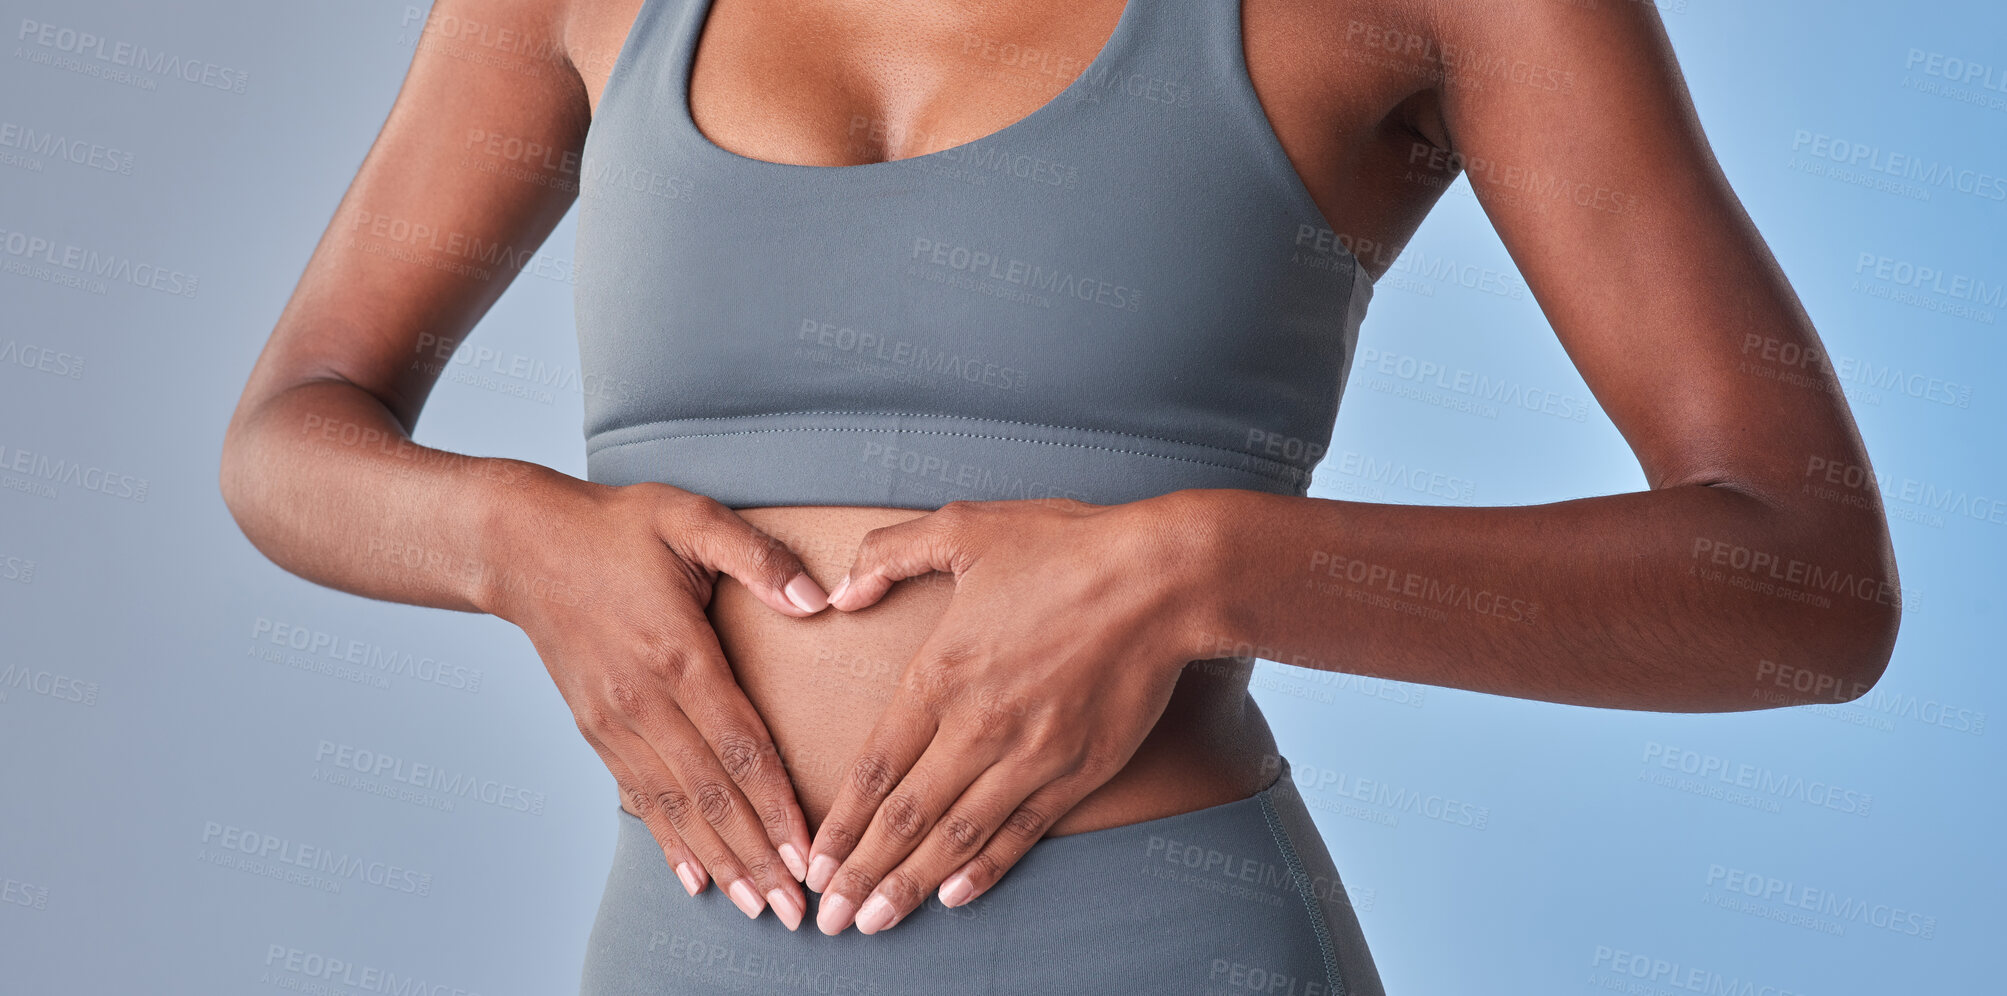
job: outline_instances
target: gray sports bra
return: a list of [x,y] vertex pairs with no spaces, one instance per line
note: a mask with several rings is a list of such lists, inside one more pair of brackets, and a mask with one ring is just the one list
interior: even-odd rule
[[949,501],[1065,497],[1108,505],[1190,488],[1236,488],[1302,496],[1328,443],[1372,285],[1312,200],[1271,130],[1245,68],[1237,1],[1130,0],[1105,48],[1088,64],[972,37],[964,48],[1002,87],[1074,79],[1057,98],[991,136],[925,156],[837,168],[780,164],[744,157],[708,141],[691,119],[686,95],[694,49],[712,0],[645,0],[609,78],[581,156],[575,307],[584,382],[589,479],[608,484],[662,481],[734,506],[841,505],[934,509]]

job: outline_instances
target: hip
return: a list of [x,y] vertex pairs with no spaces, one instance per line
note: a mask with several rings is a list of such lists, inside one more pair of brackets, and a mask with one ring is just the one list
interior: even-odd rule
[[715,888],[691,898],[683,891],[643,822],[621,810],[614,860],[588,944],[581,991],[592,996],[733,992],[892,994],[1069,992],[1286,993],[1296,996],[1377,996],[1382,990],[1367,946],[1332,859],[1291,781],[1286,760],[1279,759],[1272,783],[1248,797],[1158,818],[1043,839],[989,891],[963,907],[947,908],[934,897],[887,932],[822,935],[812,925],[820,896],[810,892],[805,928],[790,932],[774,917],[747,918]]

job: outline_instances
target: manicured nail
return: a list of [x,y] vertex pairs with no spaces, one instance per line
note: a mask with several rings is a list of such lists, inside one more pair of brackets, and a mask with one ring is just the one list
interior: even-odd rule
[[799,882],[804,880],[805,874],[805,867],[799,850],[790,842],[781,844],[778,848],[779,855],[792,876]]
[[839,867],[839,862],[825,853],[814,856],[810,864],[804,882],[808,888],[819,893],[824,892],[830,880]]
[[857,915],[856,925],[861,933],[870,934],[889,926],[895,918],[895,912],[891,903],[881,895],[874,894],[867,901]]
[[853,903],[840,894],[825,895],[821,902],[816,925],[824,934],[833,936],[841,932],[851,921],[855,908]]
[[676,871],[688,893],[693,897],[701,891],[702,884],[687,862],[677,863]]
[[850,577],[847,573],[830,593],[828,597],[832,602],[840,598],[847,589],[852,581]]
[[756,918],[765,906],[750,887],[744,880],[738,880],[733,882],[727,891],[736,905],[751,918]]
[[780,888],[776,888],[767,894],[770,905],[790,931],[797,930],[802,922],[804,910],[793,896]]
[[805,612],[813,613],[818,612],[827,607],[828,601],[819,585],[804,572],[795,576],[784,588],[785,593],[790,601]]
[[943,905],[949,907],[957,907],[968,901],[973,893],[973,884],[966,874],[958,872],[949,878],[939,890],[939,897]]

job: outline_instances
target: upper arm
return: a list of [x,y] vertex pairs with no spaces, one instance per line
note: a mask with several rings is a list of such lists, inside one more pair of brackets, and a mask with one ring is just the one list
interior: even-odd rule
[[1435,0],[1436,28],[1444,47],[1476,71],[1449,74],[1441,92],[1441,115],[1456,161],[1435,166],[1462,165],[1481,204],[1574,364],[1636,454],[1652,487],[1722,483],[1779,505],[1795,501],[1813,460],[1868,466],[1860,439],[1812,323],[1724,176],[1706,140],[1651,0],[1616,0],[1580,5],[1544,0]]
[[[409,431],[450,352],[497,299],[577,197],[578,156],[589,119],[586,93],[561,44],[561,0],[437,0],[397,99],[314,251],[251,376],[239,412],[304,381],[337,378],[375,395]],[[429,25],[477,24],[484,30],[448,39]]]

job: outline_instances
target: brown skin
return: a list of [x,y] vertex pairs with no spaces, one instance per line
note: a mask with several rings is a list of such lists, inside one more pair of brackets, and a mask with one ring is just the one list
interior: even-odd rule
[[[1460,166],[1572,360],[1641,463],[1651,490],[1526,507],[1444,509],[1201,490],[1105,508],[1068,502],[956,503],[933,513],[868,508],[724,508],[666,485],[606,488],[516,461],[456,457],[406,442],[439,368],[429,344],[463,338],[513,275],[464,276],[370,222],[383,217],[534,250],[572,202],[577,165],[539,165],[544,182],[462,166],[463,137],[482,129],[576,153],[640,0],[440,0],[433,9],[554,42],[567,61],[520,54],[470,60],[422,43],[405,87],[254,370],[225,444],[223,494],[252,542],[294,574],[370,597],[501,615],[529,633],[584,732],[674,864],[764,893],[793,928],[803,907],[780,844],[817,858],[825,931],[840,931],[871,894],[886,897],[889,926],[960,869],[980,895],[1039,837],[1116,826],[1247,797],[1274,777],[1276,745],[1245,689],[1252,658],[1558,702],[1665,711],[1736,710],[1810,700],[1771,680],[1781,666],[1824,675],[1820,701],[1858,698],[1886,667],[1898,624],[1895,562],[1871,477],[1853,504],[1813,496],[1812,464],[1870,466],[1834,376],[1821,366],[1789,369],[1815,385],[1780,380],[1779,348],[1823,350],[1808,318],[1712,159],[1650,3],[1561,4],[1551,0],[1368,0],[1336,13],[1317,0],[1244,0],[1248,71],[1281,143],[1318,204],[1374,277],[1385,271]],[[934,152],[992,134],[1051,99],[1068,81],[963,54],[972,34],[1091,60],[1117,22],[1122,1],[990,3],[718,1],[701,42],[692,85],[692,116],[721,148],[769,161],[842,166]],[[1728,583],[1747,551],[1870,581],[1820,607]],[[833,611],[806,615],[779,590],[803,569],[824,587],[855,576]]]

